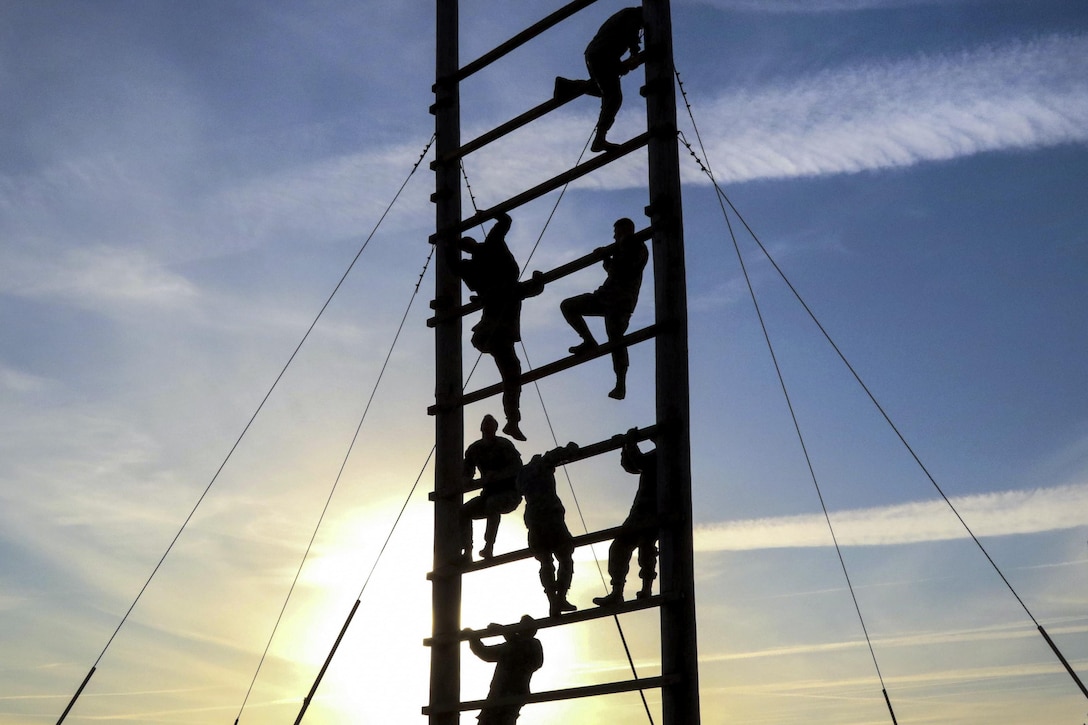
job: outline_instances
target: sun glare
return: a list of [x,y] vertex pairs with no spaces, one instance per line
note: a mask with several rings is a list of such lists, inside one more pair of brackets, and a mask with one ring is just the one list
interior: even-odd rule
[[[361,508],[328,524],[316,540],[272,649],[280,668],[269,665],[260,701],[270,704],[278,699],[281,707],[297,708],[314,682],[358,598],[359,605],[307,711],[306,720],[326,725],[422,721],[421,709],[428,701],[430,652],[423,642],[431,633],[431,590],[425,574],[432,568],[433,509],[416,498],[406,510],[362,594],[363,585],[400,510],[400,502],[390,500],[372,508]],[[533,677],[534,692],[629,678],[630,674],[613,620],[601,619],[571,627],[542,629],[538,634],[545,651],[544,665]],[[462,581],[462,626],[481,631],[490,623],[509,624],[526,615],[539,619],[548,616],[548,603],[539,580],[539,564],[531,558],[511,564],[466,574]],[[582,609],[593,606],[591,599],[606,590],[594,556],[606,556],[604,548],[593,552],[588,547],[578,550],[570,599]],[[495,666],[476,657],[465,642],[461,651],[461,692],[464,700],[485,699]],[[574,701],[525,706],[521,721],[529,725],[585,716],[589,703]],[[527,535],[519,512],[503,517],[496,546],[498,552],[525,548]],[[656,649],[655,623],[632,621],[628,636],[636,647]],[[488,645],[503,641],[501,636],[483,638]],[[290,704],[282,704],[283,695],[289,692]],[[621,705],[614,696],[609,706]]]
[[309,691],[357,601],[359,605],[310,705],[306,720],[331,725],[365,722],[402,722],[410,720],[426,702],[428,659],[422,641],[430,631],[430,588],[425,576],[430,567],[432,526],[429,507],[407,508],[376,568],[374,563],[400,509],[399,502],[391,502],[369,509],[361,509],[333,524],[319,537],[299,580],[296,598],[277,636],[278,644],[274,649],[305,674],[305,681],[294,685],[304,693]]

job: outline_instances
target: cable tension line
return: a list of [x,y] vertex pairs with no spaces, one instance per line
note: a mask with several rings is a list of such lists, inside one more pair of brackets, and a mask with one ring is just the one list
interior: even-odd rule
[[[994,570],[1038,630],[1046,642],[1087,700],[1088,689],[1026,604],[940,485],[853,366],[744,218],[722,189],[708,168],[702,162],[690,144],[681,135],[681,140],[702,170],[710,179],[719,198],[719,203],[723,202],[728,205],[801,306],[912,458]],[[677,79],[686,104],[687,97],[677,72]],[[691,105],[687,104],[688,112],[691,117]],[[702,149],[701,137],[699,142]]]
[[107,651],[186,528],[250,428],[278,385],[360,257],[370,243],[378,229],[418,168],[436,138],[432,135],[419,158],[360,248],[309,326],[247,422],[162,555],[111,635],[80,686],[57,721],[57,725],[61,725],[82,693]]
[[432,258],[434,250],[432,246],[407,306],[398,326],[384,361],[376,379],[344,457],[317,521],[313,532],[271,633],[252,681],[244,699],[235,724],[238,725],[243,710],[252,690],[295,588],[331,502],[333,496],[343,475],[352,452],[360,436],[361,430],[387,368],[393,352],[404,328],[407,318],[419,291],[420,284]]
[[[396,331],[391,345],[372,389],[344,458],[335,478],[280,610],[250,684],[244,697],[234,724],[239,724],[242,713],[248,701],[288,605],[330,505],[365,420],[388,365],[390,358],[403,329],[410,310],[419,290],[420,282],[417,281],[407,307]],[[367,239],[367,243],[398,199],[401,193],[425,157],[435,138],[433,134],[403,183]],[[429,253],[419,278],[421,282],[431,257]],[[341,279],[341,284],[346,277],[346,273]],[[358,253],[352,264],[358,259]]]
[[[868,630],[830,515],[786,382],[760,305],[731,221],[722,200],[723,194],[718,194],[718,201],[766,344],[811,480],[813,484],[854,606],[893,725],[897,725],[897,721]],[[705,149],[679,74],[675,75],[701,149],[705,158]],[[709,177],[715,188],[719,188],[707,160],[705,165],[694,152],[683,134],[679,133],[680,140],[685,145],[704,173]]]

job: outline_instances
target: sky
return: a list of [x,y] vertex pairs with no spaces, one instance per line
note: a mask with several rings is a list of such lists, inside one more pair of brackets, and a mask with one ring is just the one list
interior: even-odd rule
[[[312,724],[422,723],[427,694],[432,469],[433,335],[425,323],[433,289],[429,103],[435,67],[432,2],[237,0],[49,2],[0,1],[0,446],[0,725],[55,722],[93,665],[97,668],[66,723],[292,723],[356,599],[360,607],[304,719]],[[856,725],[891,722],[882,687],[900,723],[1083,724],[1088,703],[1036,630],[1042,624],[1082,679],[1088,676],[1088,154],[1088,8],[1082,0],[673,0],[676,64],[688,103],[679,105],[680,132],[710,168],[736,211],[727,224],[712,184],[682,144],[692,399],[691,430],[702,722]],[[618,216],[646,225],[645,157],[641,152],[515,211],[508,243],[528,269],[547,270],[608,242]],[[652,346],[634,346],[627,401],[611,401],[607,359],[547,378],[523,393],[524,458],[570,440],[588,444],[652,421]],[[583,77],[582,49],[602,20],[623,4],[600,1],[462,84],[465,140],[549,98],[554,76]],[[484,209],[575,164],[595,125],[597,102],[585,97],[465,159],[475,203]],[[631,678],[615,626],[605,619],[541,632],[545,658],[534,691]],[[613,454],[567,466],[559,486],[574,533],[617,525],[626,514],[636,484]],[[463,623],[473,628],[547,613],[532,561],[465,577]],[[562,357],[577,339],[558,314],[561,299],[597,287],[604,272],[593,267],[559,281],[524,305],[522,360],[535,367]],[[461,61],[470,61],[563,3],[461,2]],[[520,723],[648,721],[638,696],[525,706]],[[657,619],[652,611],[621,619],[639,675],[659,673]],[[604,546],[578,549],[571,600],[583,609],[604,590]],[[611,139],[641,133],[640,70],[624,79],[625,101]],[[463,649],[463,695],[483,698],[492,670]],[[497,552],[525,546],[520,512],[503,517]],[[466,446],[484,412],[500,412],[496,398],[466,408]],[[649,278],[631,327],[653,322]],[[468,387],[497,382],[493,363],[483,360]],[[946,495],[987,552],[970,539],[936,487]],[[820,504],[822,494],[841,550],[841,566]],[[646,693],[657,723],[660,697]]]

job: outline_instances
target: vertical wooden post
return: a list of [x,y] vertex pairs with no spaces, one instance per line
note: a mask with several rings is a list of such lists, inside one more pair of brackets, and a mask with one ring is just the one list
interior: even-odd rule
[[[432,601],[434,643],[431,648],[430,703],[432,707],[458,703],[460,699],[460,646],[455,636],[460,628],[461,576],[448,574],[450,566],[460,552],[459,520],[463,436],[463,408],[448,403],[462,392],[461,317],[449,316],[435,326],[436,412],[435,492],[434,528]],[[455,77],[459,62],[458,0],[436,0],[436,82],[435,87],[436,159],[446,158],[460,146],[459,85]],[[454,228],[461,220],[461,198],[458,161],[435,164],[436,186],[435,194],[437,239],[435,279],[437,309],[461,305],[461,284],[452,264],[460,255],[452,235],[443,235],[441,230]],[[429,715],[430,725],[458,725],[458,712]]]
[[661,611],[662,675],[680,675],[681,680],[662,689],[662,710],[664,725],[696,725],[700,722],[692,527],[690,452],[686,287],[670,6],[669,0],[642,0],[645,20],[647,123],[651,136],[648,147],[650,216],[654,231],[653,240],[657,322],[661,331],[656,339],[656,409],[660,432],[657,442],[659,473],[659,506],[669,522],[660,533],[660,589],[667,597]]

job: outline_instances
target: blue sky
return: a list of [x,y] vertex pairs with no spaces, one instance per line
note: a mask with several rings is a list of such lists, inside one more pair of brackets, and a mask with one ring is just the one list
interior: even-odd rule
[[[422,2],[99,2],[0,4],[0,330],[0,724],[55,721],[432,134],[433,4]],[[675,1],[676,62],[711,165],[727,194],[1082,678],[1088,673],[1088,284],[1088,6],[1074,0],[762,0]],[[690,310],[693,462],[703,722],[850,725],[891,720],[714,191],[682,148]],[[428,254],[433,221],[429,156],[411,180],[114,641],[67,722],[233,723]],[[899,723],[1083,723],[1088,702],[748,235],[737,238],[839,540]],[[434,278],[429,269],[240,721],[292,722],[431,446],[432,338],[424,323]],[[427,469],[306,719],[308,723],[425,722],[430,517]],[[466,139],[546,99],[555,75],[582,75],[581,49],[600,21],[621,4],[600,2],[463,85]],[[467,159],[465,171],[483,208],[575,164],[597,115],[585,98]],[[541,381],[539,390],[559,441],[591,442],[652,420],[650,347],[633,348],[629,400],[609,401],[610,371],[603,361]],[[571,186],[528,266],[545,270],[608,241],[615,217],[643,219],[645,164],[639,153]],[[599,623],[543,632],[547,663],[534,680],[536,690],[628,678],[614,626]],[[572,530],[612,527],[625,515],[635,483],[609,457],[570,466],[561,488]],[[531,562],[465,578],[465,626],[547,613]],[[600,284],[594,268],[557,282],[524,306],[523,333],[532,365],[553,361],[575,340],[557,312],[560,299]],[[561,4],[462,1],[462,60],[467,62]],[[596,702],[525,707],[522,723],[645,721],[637,696],[616,696]],[[518,209],[509,241],[524,263],[555,202],[554,194]],[[623,621],[640,673],[656,674],[657,624],[647,613]],[[535,388],[525,390],[525,457],[553,445]],[[579,551],[571,600],[583,608],[603,589],[590,550]],[[627,79],[615,139],[641,131],[638,73]],[[465,697],[483,697],[491,671],[465,651]],[[504,519],[497,550],[523,547],[525,532],[518,513]],[[488,400],[467,409],[466,429],[498,407]],[[651,322],[648,283],[634,325]],[[498,380],[486,360],[469,387]],[[696,137],[682,108],[684,136]]]

